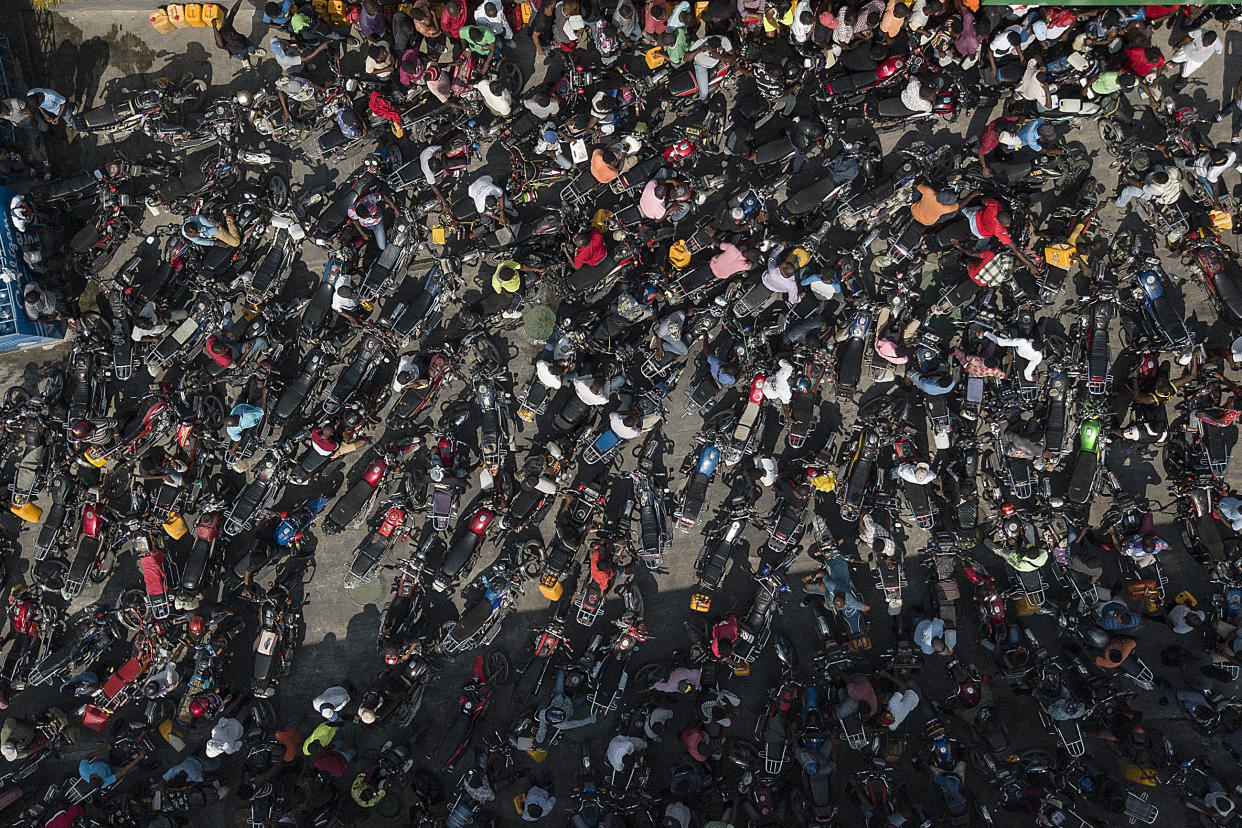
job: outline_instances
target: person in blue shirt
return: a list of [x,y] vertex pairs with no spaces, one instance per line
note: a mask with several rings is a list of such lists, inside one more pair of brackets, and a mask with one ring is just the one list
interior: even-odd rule
[[[244,403],[238,403],[224,420],[224,426],[226,433],[231,441],[237,442],[241,440],[243,432],[258,425],[264,416],[264,408]],[[263,394],[263,400],[266,400],[266,387]]]
[[814,595],[820,595],[831,601],[834,609],[867,612],[871,609],[854,594],[849,575],[848,563],[845,558],[838,556],[827,560],[820,571],[806,576],[802,579],[804,592]]
[[31,109],[38,117],[38,123],[40,131],[46,132],[49,125],[59,124],[63,118],[72,120],[73,108],[62,95],[53,90],[46,88],[33,88],[27,91],[26,99]]
[[264,7],[262,20],[264,24],[273,29],[288,30],[293,11],[294,0],[281,0],[277,2],[267,2]]
[[728,387],[734,385],[737,381],[737,367],[730,362],[727,362],[714,355],[709,355],[707,361],[712,378],[722,387]]
[[233,217],[225,213],[225,227],[221,226],[204,216],[200,215],[191,216],[183,222],[181,230],[183,237],[192,243],[203,247],[218,246],[236,247],[240,245],[241,239]]

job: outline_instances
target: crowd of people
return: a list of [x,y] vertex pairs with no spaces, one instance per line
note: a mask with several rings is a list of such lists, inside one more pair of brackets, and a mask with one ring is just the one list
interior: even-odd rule
[[[29,320],[68,325],[69,355],[3,401],[10,537],[29,568],[9,589],[0,688],[0,808],[13,825],[181,825],[231,811],[240,824],[542,824],[658,826],[1076,824],[1236,820],[1242,705],[1232,693],[1242,669],[1241,501],[1228,470],[1242,366],[1242,268],[1232,247],[1242,84],[1216,91],[1237,6],[1009,7],[954,1],[587,0],[306,3],[193,4],[197,35],[246,65],[225,89],[176,79],[152,98],[92,105],[41,87],[0,102],[0,118],[45,142],[125,136],[131,161],[40,177],[8,150],[9,220],[32,248],[20,296]],[[382,609],[373,639],[346,641],[351,664],[301,668],[305,620],[340,606],[314,600],[343,529],[347,592]],[[317,274],[309,286],[289,276],[300,259]],[[159,26],[190,13],[166,6]]]

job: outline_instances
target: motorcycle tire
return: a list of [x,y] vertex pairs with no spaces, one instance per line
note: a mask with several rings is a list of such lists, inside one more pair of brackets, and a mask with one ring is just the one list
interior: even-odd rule
[[502,685],[508,684],[513,675],[512,664],[507,654],[503,650],[493,649],[485,656],[485,673],[489,684]]
[[183,114],[197,113],[202,110],[207,100],[207,82],[200,78],[193,78],[188,81],[175,98],[179,111]]
[[281,175],[277,173],[272,173],[267,176],[265,185],[270,197],[272,205],[278,210],[286,209],[290,201],[290,189],[288,181]]

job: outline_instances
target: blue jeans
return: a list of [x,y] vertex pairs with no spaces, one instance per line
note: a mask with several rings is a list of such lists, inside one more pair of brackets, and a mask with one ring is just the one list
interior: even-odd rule
[[387,245],[387,240],[386,233],[383,221],[371,228],[375,241],[378,250],[382,251],[386,249]]
[[935,377],[925,376],[916,371],[907,371],[906,375],[913,385],[918,388],[926,394],[930,396],[942,395],[951,392],[956,386],[957,382],[956,378],[950,378],[950,382],[947,387],[940,384],[939,379]]
[[693,62],[693,71],[695,76],[698,89],[698,96],[700,100],[705,102],[708,99],[710,91],[710,73],[707,68],[697,62]]
[[1114,202],[1117,207],[1124,208],[1132,199],[1143,195],[1143,188],[1131,185],[1127,185],[1122,190]]

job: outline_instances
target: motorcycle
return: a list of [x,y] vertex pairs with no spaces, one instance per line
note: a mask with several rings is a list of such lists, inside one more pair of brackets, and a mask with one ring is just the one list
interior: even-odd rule
[[336,534],[354,522],[387,485],[386,480],[390,468],[413,448],[412,444],[400,447],[391,447],[389,451],[379,453],[364,471],[361,477],[346,490],[345,494],[340,497],[329,512],[323,524],[324,531],[328,534]]
[[485,539],[487,530],[496,516],[496,512],[485,506],[481,506],[474,513],[449,546],[433,582],[433,588],[438,592],[446,592],[472,566]]
[[707,490],[721,458],[721,449],[709,442],[699,450],[696,463],[692,452],[683,466],[687,466],[690,462],[694,462],[693,470],[684,490],[678,507],[674,513],[677,529],[681,532],[690,533],[697,525],[706,501]]

